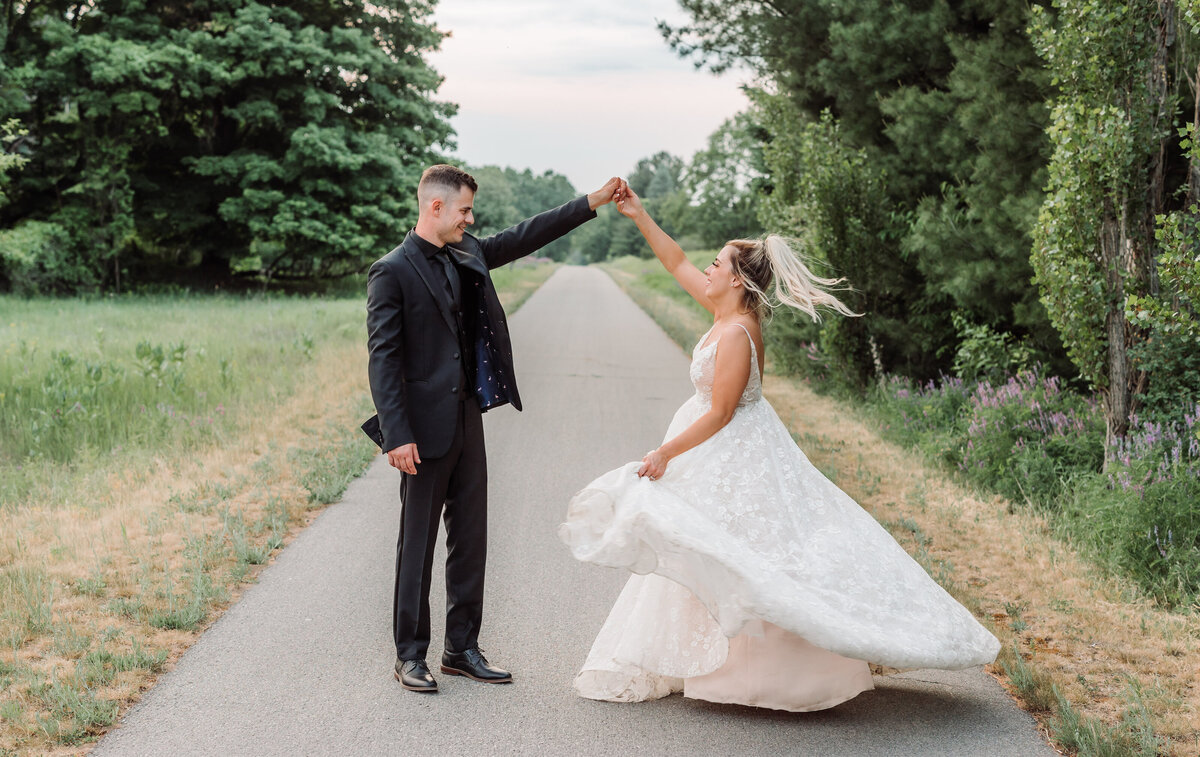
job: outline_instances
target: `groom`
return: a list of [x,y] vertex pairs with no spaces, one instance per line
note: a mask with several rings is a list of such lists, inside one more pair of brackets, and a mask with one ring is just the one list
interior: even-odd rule
[[379,424],[375,437],[392,466],[403,472],[400,487],[402,507],[395,577],[393,627],[397,656],[394,675],[405,689],[421,692],[438,691],[425,659],[430,640],[429,594],[439,515],[444,511],[448,555],[445,568],[447,602],[446,633],[440,671],[488,683],[511,683],[511,674],[488,663],[477,646],[483,605],[486,545],[487,485],[486,458],[481,412],[508,403],[521,410],[506,320],[488,271],[530,254],[594,217],[596,208],[613,200],[621,184],[615,177],[597,191],[535,216],[487,238],[478,239],[465,231],[472,222],[476,180],[450,164],[426,168],[417,187],[419,218],[401,244],[370,267],[368,282],[367,317],[370,385]]

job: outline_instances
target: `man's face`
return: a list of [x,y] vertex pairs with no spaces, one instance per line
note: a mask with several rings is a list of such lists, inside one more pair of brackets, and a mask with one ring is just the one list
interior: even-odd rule
[[474,222],[473,211],[473,203],[474,193],[468,187],[461,187],[457,195],[450,194],[442,202],[437,216],[439,235],[443,244],[456,244],[462,241],[466,227]]

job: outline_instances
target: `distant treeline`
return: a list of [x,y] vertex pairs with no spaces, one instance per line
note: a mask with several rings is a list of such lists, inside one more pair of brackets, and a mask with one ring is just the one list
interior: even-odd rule
[[[747,115],[738,114],[710,136],[710,146],[696,154],[690,162],[664,151],[640,160],[624,174],[632,189],[642,197],[653,216],[665,229],[689,248],[705,247],[717,249],[730,239],[752,236],[762,231],[755,209],[760,181],[748,153],[753,144]],[[483,235],[494,233],[531,215],[568,200],[580,193],[563,175],[550,171],[540,174],[493,166],[476,167],[464,166],[479,182],[472,233]],[[635,225],[621,217],[611,205],[600,208],[598,218],[543,249],[543,254],[555,260],[577,264],[597,262],[626,255],[649,257],[653,255]],[[744,150],[732,153],[728,145],[729,135],[737,132]]]

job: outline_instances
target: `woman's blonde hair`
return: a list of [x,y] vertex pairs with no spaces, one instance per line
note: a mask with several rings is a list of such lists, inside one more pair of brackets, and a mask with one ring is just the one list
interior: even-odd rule
[[[821,317],[818,307],[823,306],[847,316],[859,316],[826,289],[833,288],[850,289],[843,278],[826,278],[818,276],[812,272],[795,249],[798,245],[778,235],[768,235],[756,240],[732,240],[726,244],[736,251],[731,257],[732,272],[744,283],[743,303],[746,308],[762,317],[779,303],[803,311],[815,321],[820,321]],[[773,281],[775,286],[773,296],[767,293]]]

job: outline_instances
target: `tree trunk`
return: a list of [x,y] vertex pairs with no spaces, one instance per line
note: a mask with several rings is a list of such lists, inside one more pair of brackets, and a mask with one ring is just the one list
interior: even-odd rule
[[[1125,316],[1125,301],[1130,292],[1156,295],[1158,291],[1155,233],[1157,217],[1164,210],[1167,148],[1172,135],[1158,127],[1174,116],[1171,106],[1172,79],[1168,66],[1171,50],[1176,43],[1176,0],[1159,0],[1154,55],[1149,61],[1144,93],[1150,123],[1148,133],[1161,135],[1150,153],[1145,176],[1145,194],[1138,200],[1122,192],[1118,203],[1105,202],[1100,238],[1100,261],[1107,279],[1109,301],[1105,317],[1107,387],[1103,392],[1107,445],[1127,435],[1132,416],[1137,410],[1137,394],[1145,389],[1147,378],[1144,371],[1136,370],[1129,351],[1145,340],[1144,330],[1129,322]],[[1135,102],[1140,93],[1135,90],[1127,93]]]
[[[1189,166],[1186,203],[1184,207],[1190,210],[1200,199],[1200,150],[1193,148],[1192,157]],[[1194,90],[1193,124],[1193,140],[1200,139],[1200,65],[1198,65],[1195,78],[1188,81]]]
[[868,335],[868,343],[879,389],[882,391],[886,388],[886,379],[881,357],[881,351],[875,338],[874,335]]
[[1099,243],[1101,262],[1106,277],[1110,303],[1105,314],[1107,386],[1103,390],[1103,401],[1106,425],[1106,449],[1110,448],[1116,438],[1125,436],[1128,430],[1131,400],[1127,335],[1127,323],[1124,310],[1125,292],[1125,280],[1129,267],[1132,245],[1127,233],[1125,206],[1119,209],[1107,199],[1104,204]]

